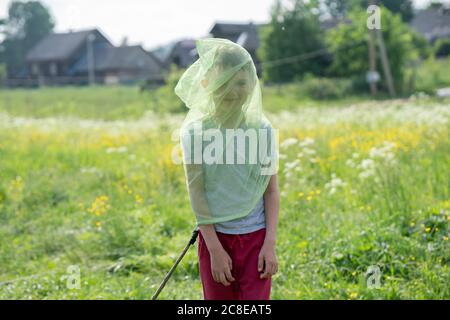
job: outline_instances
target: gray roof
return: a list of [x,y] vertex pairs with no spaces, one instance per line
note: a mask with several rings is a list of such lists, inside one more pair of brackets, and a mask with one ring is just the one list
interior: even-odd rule
[[250,23],[221,23],[219,22],[214,24],[209,33],[216,38],[224,38],[239,44],[248,50],[256,50],[259,46],[259,37],[256,24]]
[[450,37],[450,10],[443,8],[429,8],[429,9],[418,11],[413,19],[410,24],[412,28],[423,35],[428,41],[433,41],[439,38]]
[[173,48],[168,58],[170,63],[173,63],[176,59],[179,66],[183,68],[187,67],[195,61],[198,56],[196,48],[196,44],[195,40],[191,39],[185,39],[177,42]]
[[[151,53],[146,51],[139,45],[134,45],[130,46],[110,47],[96,47],[94,56],[95,66],[95,70],[100,71],[127,70],[132,70],[144,72],[161,73],[162,66],[159,60]],[[85,56],[80,59],[75,68],[75,72],[87,72],[87,57]]]
[[46,36],[41,40],[26,54],[26,62],[52,61],[65,60],[71,57],[76,50],[86,43],[89,34],[94,33],[97,37],[101,37],[105,41],[111,44],[97,29],[90,29],[81,31],[62,33],[52,33]]
[[161,46],[150,51],[153,55],[157,57],[160,61],[164,62],[167,60],[171,53],[173,49],[176,44],[176,42],[172,42],[166,45],[162,46]]
[[169,67],[171,63],[176,63],[180,67],[184,68],[188,66],[194,62],[198,57],[196,49],[196,44],[195,39],[182,39],[170,43],[164,46],[158,48],[150,52],[153,54],[163,63],[165,67]]

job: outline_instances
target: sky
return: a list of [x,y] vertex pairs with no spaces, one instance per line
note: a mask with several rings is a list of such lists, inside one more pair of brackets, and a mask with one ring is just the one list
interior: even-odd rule
[[[195,38],[207,35],[215,21],[238,22],[247,22],[252,21],[256,23],[269,21],[271,6],[275,0],[138,0],[40,0],[50,11],[56,24],[55,32],[66,32],[71,29],[78,30],[92,28],[98,28],[113,44],[119,45],[126,36],[128,44],[140,44],[148,50],[181,38]],[[0,18],[6,17],[10,0],[0,0]],[[415,5],[419,7],[424,6],[430,0],[414,0]]]

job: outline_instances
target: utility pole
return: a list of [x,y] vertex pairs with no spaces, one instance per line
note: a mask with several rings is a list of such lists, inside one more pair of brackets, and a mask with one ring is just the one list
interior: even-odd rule
[[396,94],[391,72],[389,61],[384,42],[381,30],[376,30],[377,37],[378,43],[380,49],[381,59],[383,67],[383,71],[385,76],[390,96],[395,96]]
[[[369,72],[367,76],[367,81],[369,82],[371,95],[376,97],[377,91],[377,83],[376,85],[377,79],[376,59],[375,38],[375,30],[372,28],[368,28],[369,32],[369,66],[370,68]],[[368,5],[370,6],[375,4],[375,0],[368,0]]]
[[371,95],[374,96],[377,94],[377,87],[375,79],[371,78],[377,72],[376,69],[376,60],[375,43],[375,39],[374,30],[369,30],[369,56],[370,74],[369,79]]

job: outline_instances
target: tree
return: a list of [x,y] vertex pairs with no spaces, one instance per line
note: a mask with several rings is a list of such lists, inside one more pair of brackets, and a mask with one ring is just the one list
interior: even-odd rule
[[427,8],[430,9],[438,9],[444,6],[444,3],[441,1],[434,0],[430,2]]
[[413,4],[412,0],[380,0],[379,2],[393,13],[400,14],[404,22],[408,22],[411,21],[414,16]]
[[[321,2],[322,8],[324,13],[329,15],[335,17],[339,18],[347,15],[351,11],[357,9],[366,9],[369,5],[369,0],[322,0]],[[412,0],[375,0],[374,4],[378,5],[382,5],[388,9],[392,12],[401,15],[403,21],[407,22],[411,20],[414,15],[413,4]]]
[[263,43],[261,52],[262,60],[270,62],[263,65],[264,78],[270,81],[277,82],[291,81],[301,77],[308,73],[315,74],[323,74],[327,66],[327,60],[323,56],[308,60],[301,59],[301,56],[316,51],[324,49],[324,37],[320,27],[319,20],[318,1],[309,1],[295,0],[290,3],[290,8],[278,0],[272,10],[270,24],[262,33]]
[[356,8],[360,8],[361,4],[361,0],[321,0],[321,4],[323,15],[337,18],[341,18],[345,16],[352,10]]
[[[368,51],[368,30],[366,25],[367,17],[367,12],[355,11],[349,15],[352,24],[342,24],[336,29],[331,31],[328,35],[327,39],[334,57],[330,70],[333,75],[344,77],[352,77],[366,88],[369,86],[365,83],[365,74],[369,70]],[[381,30],[390,64],[391,72],[397,92],[402,92],[405,78],[405,73],[410,62],[418,58],[418,50],[413,46],[414,36],[408,26],[402,22],[400,16],[392,14],[390,11],[382,7],[381,12],[382,21]],[[381,60],[378,54],[377,59],[378,72],[383,75]],[[355,43],[355,46],[346,50],[339,50],[350,43]],[[382,86],[385,87],[384,82],[381,81]]]
[[8,11],[8,17],[3,20],[3,29],[4,39],[0,45],[0,63],[6,63],[7,67],[7,72],[9,76],[14,75],[22,69],[27,51],[31,49],[37,42],[52,31],[54,27],[54,23],[48,10],[38,1],[30,1],[26,2],[14,1],[10,4]]

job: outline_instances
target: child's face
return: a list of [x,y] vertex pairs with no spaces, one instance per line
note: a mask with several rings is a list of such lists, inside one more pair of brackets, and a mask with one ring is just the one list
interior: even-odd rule
[[214,92],[214,101],[216,104],[216,108],[223,112],[231,112],[230,108],[235,111],[243,106],[248,97],[251,93],[254,84],[250,76],[250,73],[246,70],[240,70],[225,84],[219,88]]

